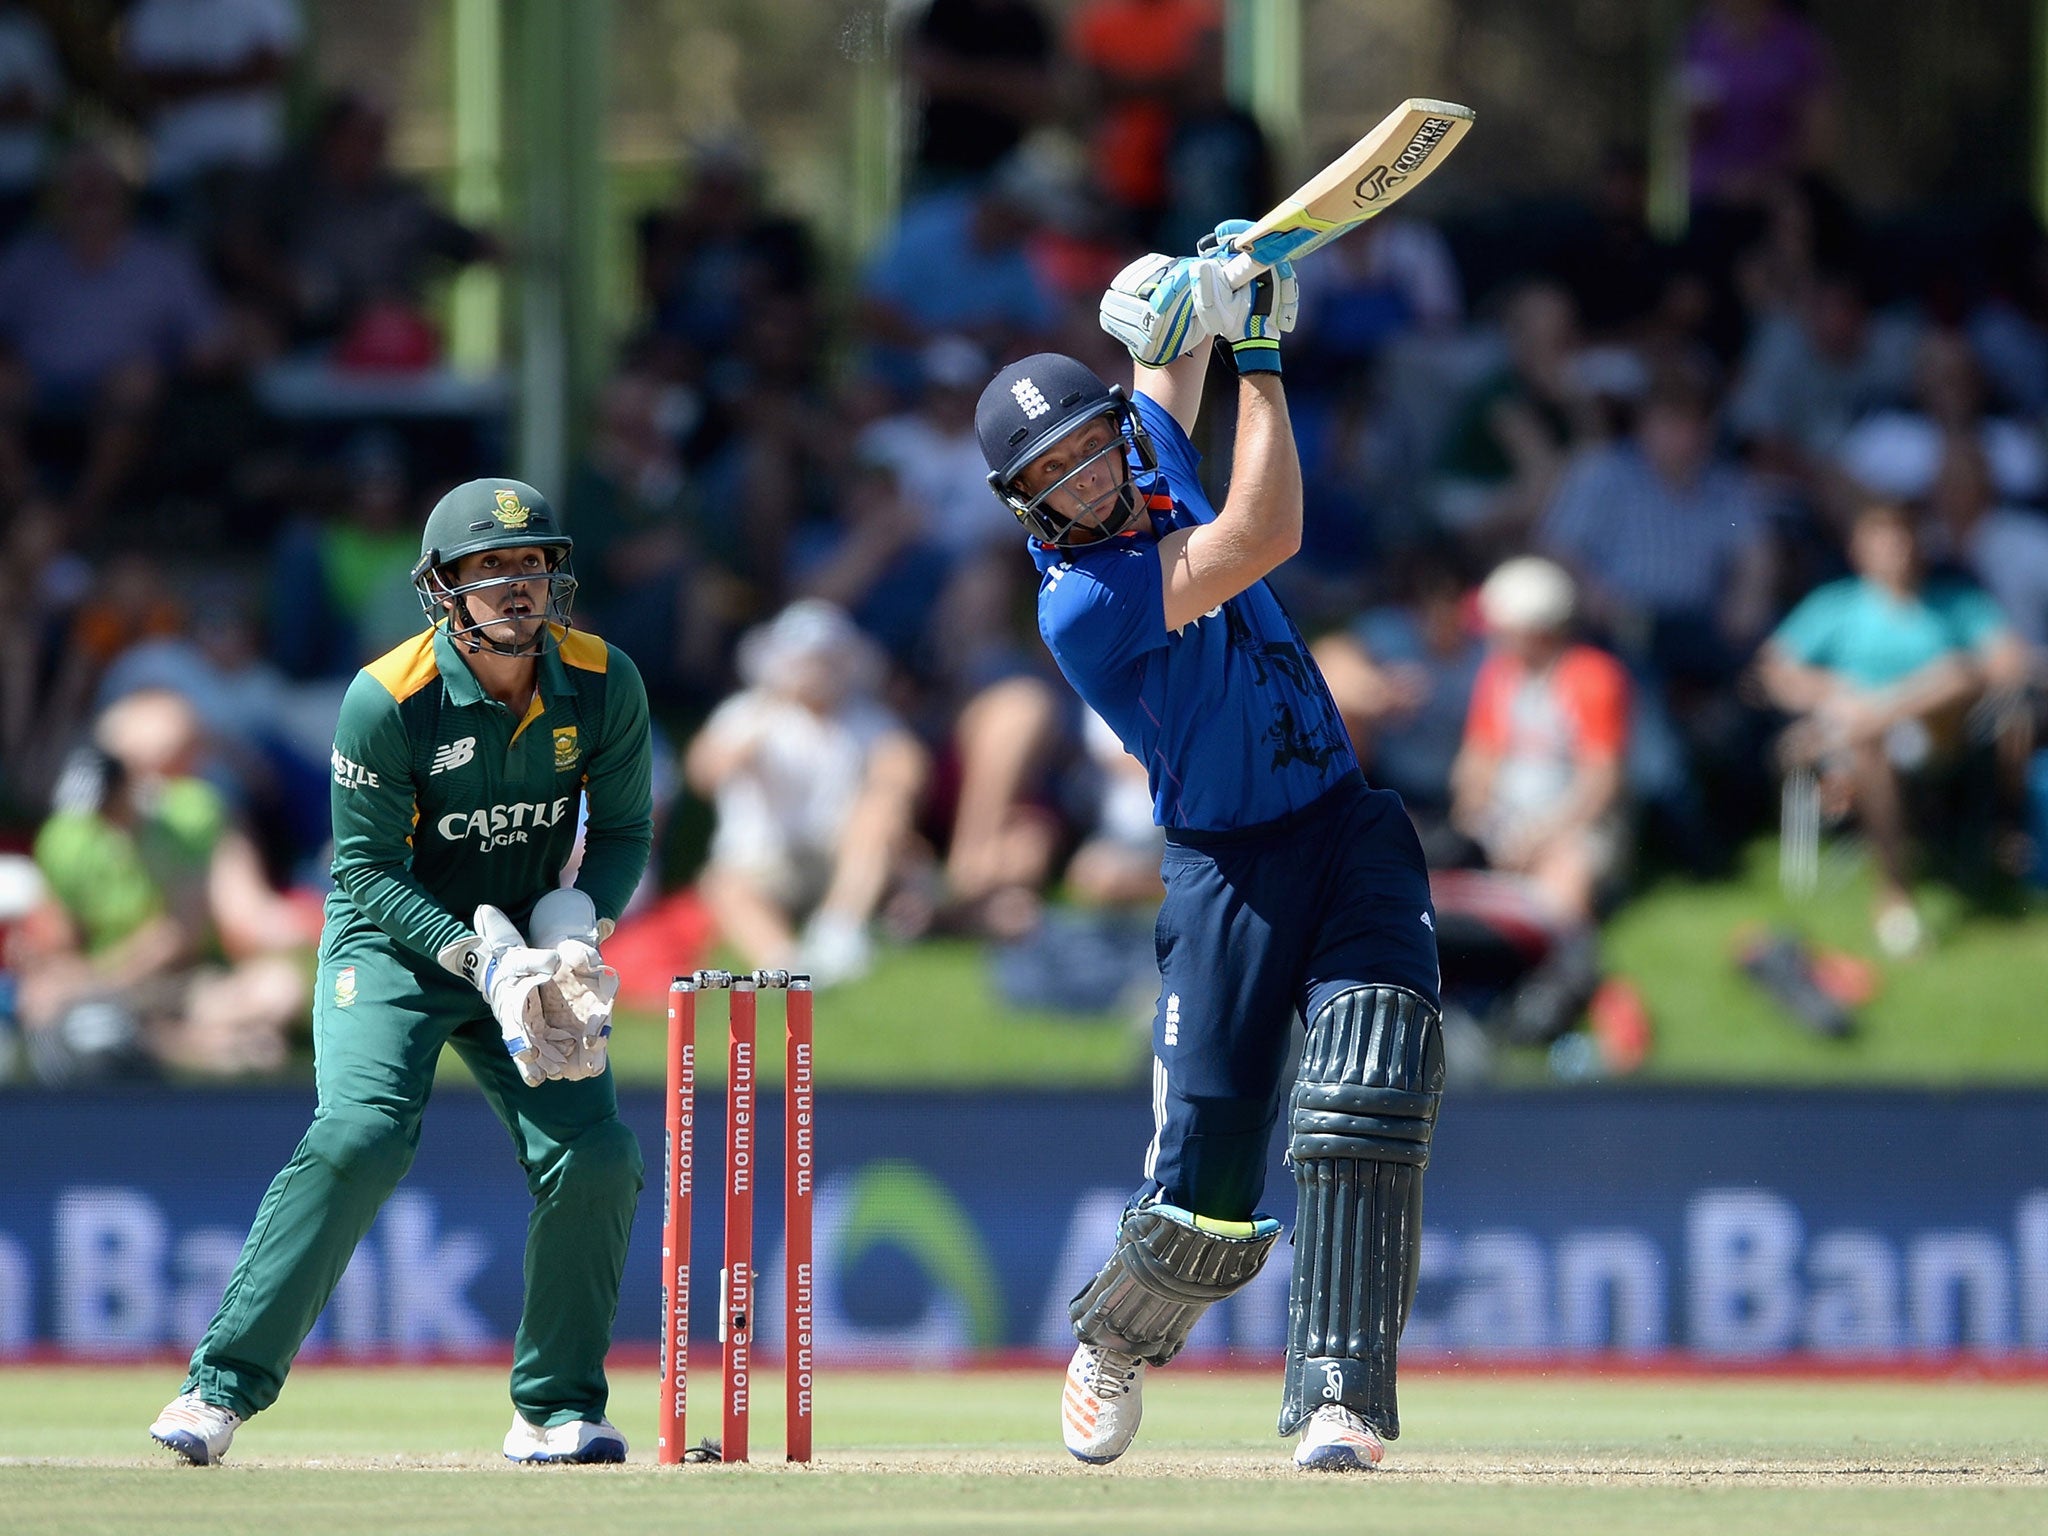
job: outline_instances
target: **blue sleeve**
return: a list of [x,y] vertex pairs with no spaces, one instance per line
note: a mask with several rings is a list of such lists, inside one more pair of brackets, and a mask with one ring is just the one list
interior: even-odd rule
[[1164,646],[1168,637],[1164,624],[1163,579],[1157,545],[1147,540],[1088,558],[1084,563],[1057,566],[1048,572],[1039,603],[1039,628],[1050,650],[1070,675],[1099,676],[1127,668],[1146,652]]
[[1167,409],[1148,395],[1139,392],[1133,400],[1139,421],[1146,431],[1158,460],[1159,472],[1167,480],[1167,488],[1181,505],[1197,515],[1208,505],[1198,477],[1199,454],[1178,422]]

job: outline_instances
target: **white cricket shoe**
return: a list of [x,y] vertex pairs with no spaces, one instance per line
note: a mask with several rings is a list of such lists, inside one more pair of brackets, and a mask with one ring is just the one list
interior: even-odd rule
[[1297,1466],[1307,1470],[1337,1472],[1370,1471],[1381,1462],[1385,1449],[1376,1431],[1359,1416],[1339,1404],[1327,1403],[1319,1406],[1304,1425],[1294,1459]]
[[1062,1410],[1064,1444],[1075,1458],[1093,1464],[1107,1464],[1123,1454],[1136,1437],[1142,1413],[1142,1385],[1146,1364],[1132,1355],[1084,1343],[1078,1346],[1067,1371]]
[[625,1462],[628,1447],[622,1433],[605,1419],[594,1421],[578,1420],[548,1428],[536,1427],[517,1413],[505,1438],[502,1451],[509,1461],[531,1464],[612,1464]]
[[222,1459],[243,1419],[228,1409],[204,1401],[197,1391],[186,1391],[165,1407],[149,1428],[150,1435],[188,1464],[198,1466],[217,1464]]

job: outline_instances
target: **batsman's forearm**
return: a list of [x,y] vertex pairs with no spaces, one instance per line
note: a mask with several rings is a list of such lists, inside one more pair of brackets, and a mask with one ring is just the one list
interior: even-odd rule
[[1275,373],[1251,373],[1240,378],[1232,484],[1218,523],[1233,523],[1238,537],[1268,554],[1268,570],[1300,550],[1303,521],[1303,488],[1298,454],[1280,376]]

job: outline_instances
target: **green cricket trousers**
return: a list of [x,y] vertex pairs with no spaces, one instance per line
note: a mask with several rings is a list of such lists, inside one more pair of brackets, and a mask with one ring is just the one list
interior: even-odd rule
[[618,1117],[613,1075],[525,1086],[480,995],[456,977],[418,972],[384,952],[352,944],[322,957],[314,1022],[318,1103],[311,1127],[264,1197],[216,1315],[194,1355],[185,1387],[247,1418],[275,1402],[289,1367],[382,1205],[412,1163],[442,1046],[452,1043],[509,1131],[533,1200],[524,1259],[524,1305],[515,1343],[510,1395],[520,1415],[541,1427],[604,1416],[608,1391],[604,1369],[643,1162],[635,1137]]

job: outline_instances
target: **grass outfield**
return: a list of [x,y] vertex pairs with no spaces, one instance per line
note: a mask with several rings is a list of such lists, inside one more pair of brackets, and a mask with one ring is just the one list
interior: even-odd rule
[[176,1369],[10,1369],[0,1408],[0,1526],[12,1534],[319,1531],[440,1533],[737,1531],[763,1533],[1126,1531],[1254,1536],[1351,1529],[1571,1533],[1989,1536],[2048,1529],[2048,1387],[2038,1384],[1552,1379],[1420,1375],[1403,1390],[1407,1433],[1381,1472],[1361,1479],[1296,1474],[1271,1429],[1273,1384],[1267,1375],[1178,1371],[1153,1378],[1142,1447],[1107,1470],[1075,1464],[1054,1444],[1057,1378],[1041,1374],[823,1375],[818,1396],[818,1459],[809,1469],[780,1466],[779,1381],[757,1375],[756,1466],[657,1468],[651,1463],[653,1379],[646,1369],[616,1373],[614,1417],[637,1447],[626,1469],[512,1469],[494,1455],[506,1420],[502,1371],[309,1369],[296,1375],[280,1405],[248,1428],[221,1469],[183,1469],[146,1447],[142,1429],[175,1384]]

